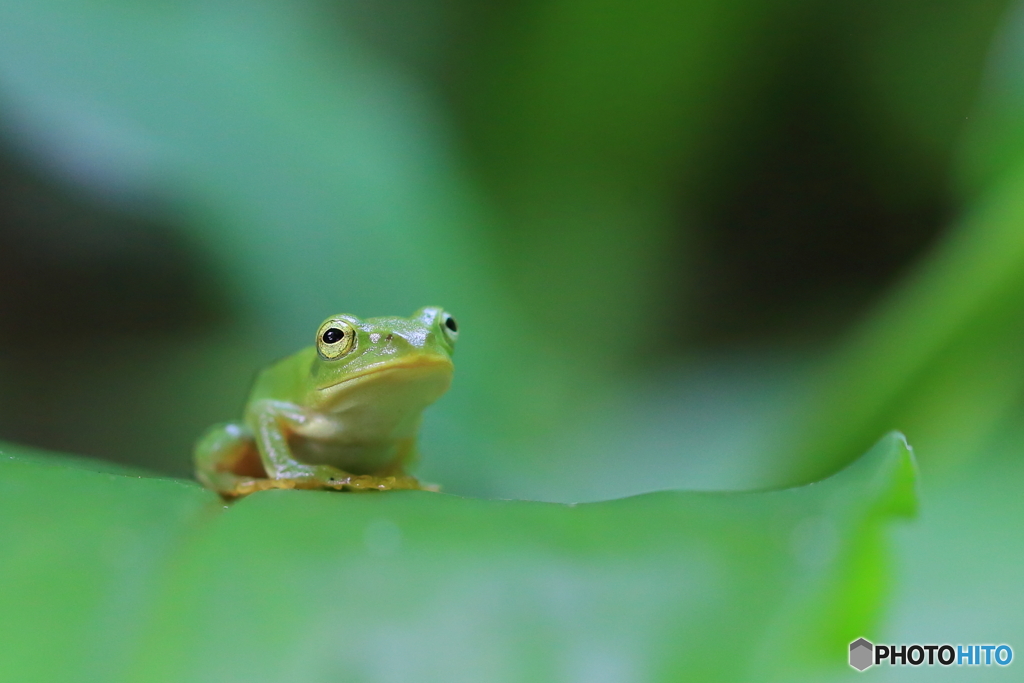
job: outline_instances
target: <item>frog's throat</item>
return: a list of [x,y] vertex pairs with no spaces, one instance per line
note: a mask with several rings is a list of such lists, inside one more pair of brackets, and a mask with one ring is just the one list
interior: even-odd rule
[[428,355],[423,355],[408,360],[389,362],[370,367],[365,370],[333,384],[317,388],[321,392],[333,392],[345,386],[359,381],[371,376],[386,373],[395,370],[422,369],[434,369],[441,371],[453,372],[454,367],[452,361],[442,356]]

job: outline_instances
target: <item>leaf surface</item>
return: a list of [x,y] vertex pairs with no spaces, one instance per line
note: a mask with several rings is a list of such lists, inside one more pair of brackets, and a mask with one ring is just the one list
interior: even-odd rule
[[881,521],[914,510],[914,460],[902,436],[893,433],[850,467],[817,484],[781,491],[720,493],[668,491],[605,502],[575,505],[467,498],[424,492],[373,494],[291,491],[260,492],[228,506],[193,482],[91,471],[5,447],[0,458],[0,505],[7,523],[0,530],[1,680],[106,681],[674,680],[698,674],[701,680],[779,680],[845,666],[844,645],[869,625],[885,590]]

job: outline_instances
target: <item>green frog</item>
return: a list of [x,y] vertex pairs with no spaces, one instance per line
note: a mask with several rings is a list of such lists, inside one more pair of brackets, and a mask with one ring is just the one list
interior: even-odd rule
[[415,456],[415,441],[423,410],[448,390],[453,372],[452,354],[459,332],[455,319],[441,307],[424,307],[408,318],[382,317],[363,320],[348,314],[332,315],[317,328],[316,343],[266,368],[258,375],[245,407],[243,421],[214,425],[198,442],[194,451],[197,480],[228,498],[273,488],[373,490],[434,488],[421,484],[405,471]]

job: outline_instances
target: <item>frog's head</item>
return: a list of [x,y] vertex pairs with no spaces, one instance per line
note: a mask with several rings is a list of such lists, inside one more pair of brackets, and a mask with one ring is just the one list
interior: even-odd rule
[[343,314],[332,316],[321,324],[316,333],[316,356],[311,368],[313,383],[325,403],[336,403],[352,396],[383,393],[390,401],[399,400],[403,394],[412,402],[427,405],[437,399],[449,386],[453,370],[451,358],[458,335],[458,326],[451,315],[439,307],[424,307],[408,318],[382,317],[363,320],[351,315]]

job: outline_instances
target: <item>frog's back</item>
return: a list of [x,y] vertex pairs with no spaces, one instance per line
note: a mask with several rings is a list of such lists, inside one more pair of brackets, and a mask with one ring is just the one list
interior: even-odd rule
[[316,356],[315,348],[310,346],[279,360],[262,370],[257,376],[249,397],[249,404],[264,400],[274,400],[302,404],[309,386],[311,366]]

